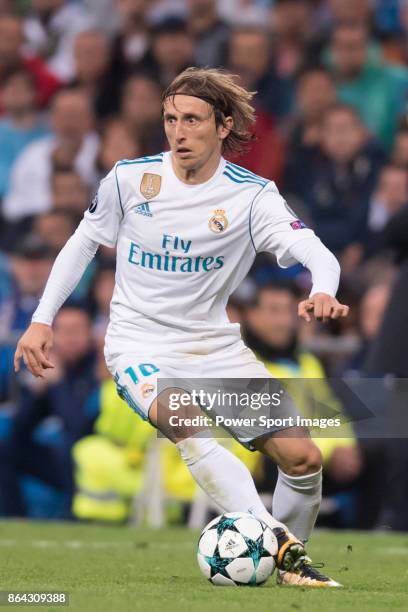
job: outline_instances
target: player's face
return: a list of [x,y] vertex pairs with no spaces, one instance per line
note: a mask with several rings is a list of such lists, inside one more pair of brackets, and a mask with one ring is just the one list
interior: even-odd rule
[[227,128],[220,126],[216,127],[214,112],[212,108],[207,102],[195,97],[181,94],[177,94],[174,98],[168,98],[164,105],[164,123],[165,131],[175,163],[183,170],[191,170],[201,168],[211,159],[221,154],[222,142],[229,132]]

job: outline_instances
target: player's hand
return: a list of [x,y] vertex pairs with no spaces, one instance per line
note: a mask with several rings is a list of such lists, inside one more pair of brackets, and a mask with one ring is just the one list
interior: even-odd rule
[[324,293],[317,293],[309,298],[299,303],[298,308],[298,315],[308,322],[311,322],[311,315],[312,313],[317,321],[327,321],[331,319],[336,319],[346,317],[349,311],[349,307],[338,302],[336,298]]
[[20,372],[20,359],[22,358],[29,371],[36,377],[44,378],[44,371],[50,368],[54,368],[54,364],[49,360],[49,352],[53,342],[53,333],[52,328],[48,325],[40,323],[32,323],[20,339],[17,345],[14,358],[14,366],[15,372]]

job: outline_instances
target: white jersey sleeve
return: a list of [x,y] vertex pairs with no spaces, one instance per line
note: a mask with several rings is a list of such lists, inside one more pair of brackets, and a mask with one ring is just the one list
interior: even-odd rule
[[334,255],[325,247],[317,236],[293,213],[284,200],[273,183],[269,183],[253,201],[250,216],[250,232],[254,247],[257,252],[269,252],[275,255],[280,266],[286,268],[299,262],[307,268],[312,273],[312,289],[310,295],[321,292],[335,297],[338,288],[340,275],[340,267]]
[[83,231],[83,224],[81,223],[77,229],[60,252],[55,261],[39,304],[32,318],[32,322],[41,323],[51,325],[55,316],[59,309],[75,288],[82,276],[87,266],[95,255],[99,245],[98,243],[88,238]]
[[314,232],[305,226],[303,222],[295,216],[278,191],[274,183],[270,183],[261,191],[252,203],[250,215],[250,233],[256,252],[269,252],[275,255],[281,268],[285,268],[295,264],[297,260],[290,253],[290,247],[294,244],[307,238],[315,236]]
[[123,217],[123,212],[119,185],[117,175],[117,164],[104,179],[100,183],[98,191],[85,214],[81,224],[81,229],[89,239],[109,247],[113,247],[116,245],[120,223]]
[[100,243],[111,248],[116,245],[120,223],[122,218],[122,207],[115,166],[105,179],[101,181],[98,191],[85,214],[74,235],[70,238],[57,257],[48,280],[41,300],[33,316],[32,321],[51,325],[57,312],[64,302],[75,288],[87,266],[95,254]]

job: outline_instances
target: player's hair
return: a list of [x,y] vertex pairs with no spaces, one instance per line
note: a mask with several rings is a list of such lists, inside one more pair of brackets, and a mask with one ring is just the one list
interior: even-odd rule
[[173,104],[175,95],[182,94],[197,97],[211,105],[214,111],[216,126],[222,125],[226,127],[226,117],[232,117],[233,126],[223,143],[223,151],[230,153],[240,153],[244,151],[247,145],[255,139],[252,129],[255,119],[255,109],[250,103],[256,92],[248,91],[236,83],[233,76],[219,69],[190,67],[179,74],[167,88],[162,95],[162,107],[167,98],[172,98]]

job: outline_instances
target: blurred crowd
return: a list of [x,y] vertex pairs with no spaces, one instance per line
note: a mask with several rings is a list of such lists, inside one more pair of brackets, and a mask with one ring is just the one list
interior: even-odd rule
[[[154,431],[135,417],[116,395],[103,361],[102,349],[114,281],[115,251],[102,247],[56,320],[53,359],[57,367],[43,380],[35,380],[24,370],[16,378],[12,362],[15,342],[29,324],[56,255],[73,232],[98,185],[117,160],[153,154],[166,149],[161,119],[161,92],[181,70],[189,66],[225,67],[253,92],[257,115],[253,147],[233,161],[277,183],[288,204],[337,256],[343,268],[339,299],[351,306],[351,315],[342,322],[303,324],[296,317],[296,302],[311,289],[309,274],[299,265],[283,271],[269,254],[259,255],[248,278],[232,297],[229,306],[230,319],[240,322],[246,341],[276,377],[321,380],[317,393],[322,402],[347,415],[351,406],[331,387],[330,378],[363,379],[368,377],[389,381],[378,393],[382,409],[405,410],[395,382],[408,377],[407,343],[408,339],[408,0],[0,0],[0,516],[69,517],[93,520],[126,521],[134,510],[134,499],[144,496]],[[384,440],[351,425],[345,438],[320,441],[326,478],[320,523],[337,527],[408,529],[408,452],[403,430],[400,439]],[[161,444],[153,451],[162,469],[162,498],[179,502],[181,521],[198,493],[171,446]],[[276,475],[274,466],[228,442],[248,464],[265,496],[272,492]]]

